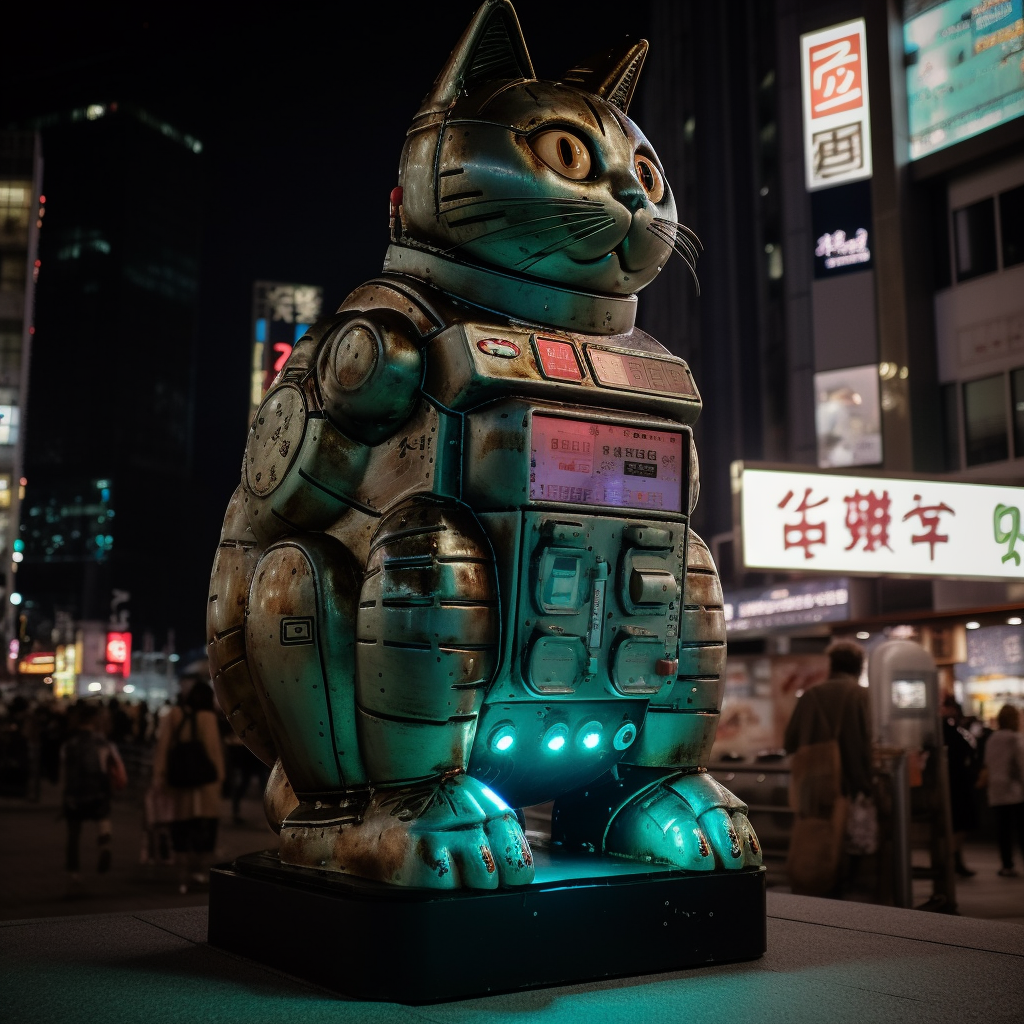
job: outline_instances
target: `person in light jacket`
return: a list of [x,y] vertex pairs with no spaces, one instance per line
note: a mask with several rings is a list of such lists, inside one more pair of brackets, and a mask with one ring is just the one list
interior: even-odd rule
[[1011,705],[1003,705],[997,716],[998,730],[987,739],[984,758],[988,776],[987,787],[988,801],[996,818],[997,836],[1002,865],[998,873],[1001,877],[1018,877],[1013,865],[1013,841],[1015,837],[1024,854],[1024,750],[1018,730],[1020,716],[1017,708]]
[[[221,791],[225,773],[224,759],[211,686],[201,678],[196,678],[182,703],[163,716],[159,724],[154,762],[154,785],[160,790],[166,790],[173,798],[174,812],[171,828],[172,842],[179,868],[179,893],[186,894],[190,883],[204,884],[208,879],[206,862],[215,847],[221,808]],[[167,782],[168,753],[180,737],[182,741],[192,740],[192,729],[218,772],[215,780],[200,786],[182,788],[169,786]]]

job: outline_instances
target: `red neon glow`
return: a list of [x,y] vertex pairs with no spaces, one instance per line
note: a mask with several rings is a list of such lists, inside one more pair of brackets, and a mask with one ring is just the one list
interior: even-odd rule
[[107,633],[106,638],[106,670],[112,674],[120,672],[122,676],[127,676],[131,662],[131,633]]
[[273,344],[273,350],[280,354],[274,363],[273,369],[275,373],[280,372],[290,356],[293,348],[290,344],[282,342],[277,342]]

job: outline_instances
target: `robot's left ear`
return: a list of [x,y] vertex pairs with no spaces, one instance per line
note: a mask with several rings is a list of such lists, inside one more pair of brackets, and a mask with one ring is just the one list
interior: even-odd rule
[[503,80],[534,79],[535,73],[515,11],[510,0],[485,0],[470,23],[423,103],[417,116],[447,110],[461,92],[483,82]]
[[648,50],[648,40],[642,39],[632,44],[627,40],[611,48],[593,55],[587,60],[569,69],[561,79],[564,83],[576,86],[601,97],[624,112],[627,112]]

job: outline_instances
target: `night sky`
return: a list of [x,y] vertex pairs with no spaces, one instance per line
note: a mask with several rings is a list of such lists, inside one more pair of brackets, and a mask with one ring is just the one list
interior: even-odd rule
[[[180,649],[202,645],[208,574],[226,501],[237,484],[247,411],[252,281],[259,279],[322,284],[328,309],[336,307],[352,288],[380,271],[387,243],[388,194],[396,182],[398,159],[407,125],[477,5],[461,1],[443,3],[336,3],[329,8],[297,4],[255,5],[231,13],[209,6],[138,5],[126,12],[32,6],[4,16],[3,58],[0,62],[0,126],[16,125],[33,116],[92,103],[131,100],[203,140],[207,187],[201,292],[197,337],[200,373],[197,389],[194,476],[197,495],[184,503],[199,511],[184,516],[177,551],[168,551],[168,585],[183,611],[176,627]],[[523,0],[515,4],[538,76],[556,78],[576,61],[623,36],[646,36],[647,3],[566,5],[539,0]],[[651,63],[658,60],[657,40],[652,40]]]

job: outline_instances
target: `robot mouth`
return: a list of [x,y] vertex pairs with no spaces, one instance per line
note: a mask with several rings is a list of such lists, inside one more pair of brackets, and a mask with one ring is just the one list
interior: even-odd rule
[[612,258],[616,258],[621,266],[621,255],[617,247],[605,254],[592,259],[581,259],[569,257],[572,262],[578,265],[591,267],[598,266]]

